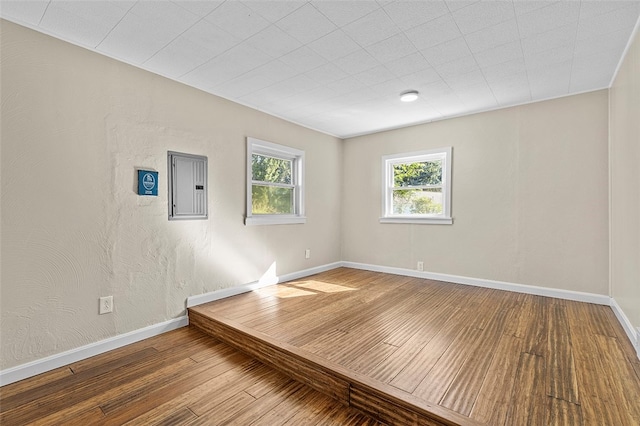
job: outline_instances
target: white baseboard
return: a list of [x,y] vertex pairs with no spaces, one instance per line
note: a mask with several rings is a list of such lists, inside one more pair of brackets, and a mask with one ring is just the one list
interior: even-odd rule
[[[344,267],[455,283],[570,300],[611,306],[627,335],[636,348],[640,359],[640,330],[635,331],[631,323],[615,301],[608,296],[504,282],[407,269],[366,264],[354,262],[340,261],[283,275],[275,278],[189,297],[187,301],[187,308],[254,290],[266,286],[298,279],[340,267]],[[188,325],[188,317],[184,316],[110,338],[38,360],[0,371],[0,386],[12,383],[39,374],[148,338]]]
[[342,266],[342,262],[335,262],[291,273],[265,280],[257,281],[243,285],[219,290],[190,297],[187,298],[187,308],[233,296],[251,291],[271,285],[285,282],[301,278],[334,269]]
[[610,306],[624,330],[627,336],[636,350],[639,360],[640,358],[640,327],[636,330],[615,300],[608,296],[582,292],[518,284],[506,282],[473,278],[453,275],[412,270],[407,269],[342,261],[340,266],[351,268],[428,279],[502,290],[583,302]]
[[255,290],[264,287],[275,284],[275,282],[265,282],[255,281],[255,282],[233,287],[223,289],[197,295],[191,296],[187,298],[187,308],[190,308],[199,305],[237,295]]
[[639,360],[640,360],[640,328],[636,329],[633,326],[631,322],[625,314],[614,298],[611,298],[611,307],[613,311],[635,349]]
[[183,327],[188,325],[188,316],[184,316],[177,318],[109,338],[77,348],[14,367],[0,371],[0,386],[2,386],[22,380],[93,356],[137,342],[157,335]]
[[327,264],[316,267],[311,268],[304,270],[283,275],[279,277],[279,282],[285,282],[302,278],[312,275],[331,270],[338,268],[343,266],[343,262],[335,262],[333,263]]
[[[115,349],[188,325],[188,316],[184,316],[113,337],[41,359],[0,371],[0,387],[30,377]],[[239,294],[270,285],[297,279],[333,269],[341,266],[341,261],[304,270],[244,285],[195,296],[187,298],[187,307],[190,307]]]
[[402,268],[388,267],[351,262],[342,262],[342,266],[352,268],[414,277],[474,286],[543,296],[590,303],[604,305],[610,305],[610,300],[609,296],[575,291],[549,288],[498,281],[438,273],[411,270]]

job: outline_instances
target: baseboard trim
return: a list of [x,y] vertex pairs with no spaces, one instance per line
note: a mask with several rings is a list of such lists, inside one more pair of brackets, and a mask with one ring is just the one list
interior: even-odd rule
[[491,280],[423,271],[417,271],[401,268],[380,266],[353,262],[342,262],[342,266],[350,268],[414,277],[474,286],[529,294],[604,305],[610,305],[610,300],[609,296],[568,290],[556,289]]
[[615,300],[614,298],[611,298],[611,307],[614,313],[628,337],[635,349],[639,360],[640,360],[640,329],[636,330],[622,309]]
[[237,295],[275,284],[281,283],[301,278],[334,269],[342,266],[342,262],[336,262],[278,276],[273,279],[261,280],[238,286],[219,290],[189,297],[187,299],[187,308]]
[[[240,294],[278,283],[282,283],[342,267],[407,276],[502,290],[611,306],[615,314],[638,353],[640,360],[640,329],[636,332],[631,323],[615,300],[607,296],[559,289],[555,289],[505,282],[438,273],[344,261],[340,261],[278,276],[274,279],[253,282],[243,285],[189,297],[187,301],[187,308]],[[183,316],[174,319],[106,339],[58,354],[0,371],[0,387],[9,384],[115,349],[188,325],[188,316]]]
[[[188,316],[181,317],[116,336],[27,363],[0,371],[0,386],[7,385],[81,360],[149,338],[188,325]],[[336,262],[324,265],[283,275],[275,278],[255,282],[240,286],[189,297],[187,301],[187,307],[190,307],[254,290],[266,286],[293,280],[337,268],[341,266],[341,262]]]
[[636,330],[621,308],[614,299],[608,296],[576,291],[549,288],[498,281],[422,271],[416,271],[408,269],[343,261],[340,266],[357,269],[400,275],[475,286],[509,291],[582,302],[610,306],[630,341],[636,350],[639,361],[640,359],[640,327]]
[[188,316],[185,315],[177,318],[109,338],[77,348],[73,349],[14,367],[0,371],[0,386],[2,386],[22,380],[78,361],[146,339],[157,335],[183,327],[188,325]]

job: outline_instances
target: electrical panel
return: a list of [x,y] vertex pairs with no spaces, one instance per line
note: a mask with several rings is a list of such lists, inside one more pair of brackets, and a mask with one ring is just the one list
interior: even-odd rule
[[173,152],[168,152],[169,182],[168,186],[169,190],[169,220],[184,219],[206,219],[208,214],[207,188],[208,184],[207,179],[207,157],[195,155]]

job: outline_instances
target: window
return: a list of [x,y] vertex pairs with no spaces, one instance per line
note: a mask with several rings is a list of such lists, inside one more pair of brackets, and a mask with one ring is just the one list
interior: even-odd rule
[[451,202],[451,147],[434,150],[385,156],[382,160],[383,172],[383,203],[381,223],[414,223],[437,224],[453,224],[450,212]]
[[168,188],[169,194],[168,198],[169,204],[169,220],[182,219],[207,219],[207,157],[173,152],[168,152],[168,177],[169,181]]
[[304,187],[303,183],[304,169],[304,151],[248,137],[247,142],[247,212],[245,224],[249,225],[305,223],[304,210]]

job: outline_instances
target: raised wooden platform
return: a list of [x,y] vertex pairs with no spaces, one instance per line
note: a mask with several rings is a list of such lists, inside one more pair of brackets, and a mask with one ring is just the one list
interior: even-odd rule
[[438,425],[601,424],[640,425],[640,365],[631,346],[609,307],[371,272],[341,268],[321,274],[188,309],[191,324],[287,375],[385,423]]
[[190,312],[190,324],[195,327],[217,338],[268,365],[286,374],[292,378],[338,400],[347,406],[353,407],[384,423],[402,425],[479,425],[479,423],[436,405],[429,404],[407,393],[347,369],[337,364],[251,329],[233,321],[203,315],[193,308]]

